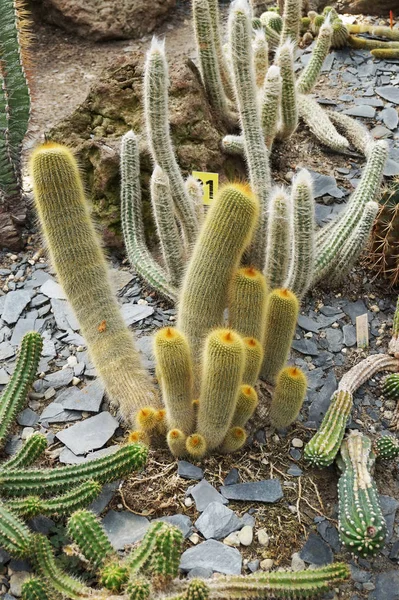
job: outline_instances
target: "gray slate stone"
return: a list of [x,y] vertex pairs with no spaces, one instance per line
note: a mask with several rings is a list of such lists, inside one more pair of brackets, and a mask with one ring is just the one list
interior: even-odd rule
[[399,87],[391,86],[383,86],[381,87],[377,87],[375,91],[380,96],[386,100],[395,104],[399,104]]
[[53,373],[48,374],[44,379],[44,385],[45,389],[52,387],[56,389],[67,386],[72,380],[74,376],[73,370],[70,368],[65,368],[67,369],[62,369]]
[[349,324],[343,326],[343,342],[345,346],[350,347],[355,346],[357,341],[356,334],[356,329],[353,325]]
[[70,449],[75,455],[80,455],[103,447],[108,440],[112,437],[119,425],[118,421],[108,412],[103,412],[59,432],[56,437]]
[[18,290],[16,291],[12,291],[7,293],[6,297],[3,310],[1,316],[4,321],[9,324],[13,324],[17,322],[22,312],[30,301],[31,296],[29,292],[24,290]]
[[64,464],[79,464],[92,461],[92,460],[113,454],[121,447],[117,445],[113,445],[90,453],[85,456],[79,456],[75,455],[72,451],[65,447],[60,454],[59,461]]
[[46,271],[41,269],[36,269],[24,283],[24,289],[33,289],[39,287],[48,280],[54,280],[50,274]]
[[39,415],[35,412],[29,408],[25,408],[17,417],[17,421],[19,425],[24,426],[33,427],[38,423],[39,419]]
[[326,337],[328,345],[328,351],[336,353],[342,349],[342,345],[343,335],[341,330],[330,328],[326,330]]
[[319,352],[316,343],[310,340],[306,339],[302,339],[300,340],[294,340],[292,344],[292,348],[293,348],[302,354],[307,355],[314,356],[318,356]]
[[66,295],[61,285],[52,279],[47,279],[44,284],[40,288],[40,292],[49,298],[57,299],[66,300]]
[[5,385],[9,382],[10,376],[6,371],[4,368],[0,368],[0,385]]
[[208,482],[204,478],[203,480],[191,488],[189,488],[189,493],[194,499],[196,506],[197,510],[200,512],[204,511],[207,506],[212,502],[217,502],[223,504],[228,504],[228,500],[224,497]]
[[387,530],[387,541],[389,542],[391,539],[393,534],[393,530],[396,512],[399,506],[399,501],[392,497],[385,495],[380,495],[379,497],[381,509],[386,522]]
[[367,308],[363,300],[360,299],[354,302],[350,302],[343,306],[342,309],[351,319],[353,325],[357,324],[356,323],[356,317],[367,313]]
[[303,329],[306,331],[317,333],[321,327],[322,326],[312,319],[303,315],[299,315],[298,318],[298,325]]
[[195,568],[210,569],[214,572],[218,572],[228,575],[240,575],[242,567],[242,558],[240,552],[235,548],[230,547],[220,542],[213,540],[209,540],[190,548],[183,553],[180,564],[180,569],[185,572],[190,571]]
[[183,460],[178,460],[178,475],[184,479],[199,480],[203,480],[203,470],[199,467],[192,464],[187,461]]
[[211,502],[196,521],[195,526],[205,539],[222,539],[234,531],[239,530],[242,526],[241,521],[233,511],[219,502]]
[[121,291],[133,278],[133,276],[130,272],[112,268],[109,271],[110,280],[112,288],[117,291]]
[[99,515],[103,512],[110,502],[114,496],[115,492],[119,488],[120,481],[116,481],[104,485],[102,490],[100,494],[87,508],[93,512],[97,515]]
[[55,298],[51,298],[51,305],[52,309],[56,322],[57,328],[61,330],[68,330],[79,331],[79,324],[73,311],[72,308],[67,301]]
[[193,530],[191,519],[187,515],[179,514],[158,518],[153,520],[153,522],[158,521],[162,521],[178,527],[181,531],[184,537],[184,538],[188,538],[192,534]]
[[25,334],[32,331],[35,331],[35,323],[36,319],[32,318],[20,318],[17,322],[14,328],[12,336],[10,342],[13,346],[19,346]]
[[391,107],[387,107],[389,108],[386,108],[380,113],[383,121],[386,127],[391,130],[395,130],[398,125],[399,121],[399,116],[398,112],[395,108]]
[[383,171],[383,175],[388,177],[392,177],[398,175],[399,175],[399,162],[396,161],[390,158],[388,158],[385,164],[384,170]]
[[313,182],[314,196],[316,199],[325,195],[330,195],[338,199],[344,197],[345,194],[338,188],[335,177],[331,176],[324,175],[310,170]]
[[320,424],[327,410],[330,403],[332,394],[334,393],[337,387],[337,380],[333,371],[330,371],[327,376],[325,380],[324,384],[322,388],[319,392],[316,392],[316,395],[309,408],[309,415],[308,417],[309,421],[314,421],[318,425]]
[[363,97],[361,98],[355,98],[355,100],[354,101],[356,105],[366,105],[378,108],[384,106],[384,104],[381,99],[374,97],[366,98],[368,97]]
[[106,515],[102,521],[102,523],[109,538],[115,550],[122,550],[126,545],[130,545],[142,540],[148,528],[150,523],[148,519],[142,516],[136,515],[127,511],[117,512],[111,509]]
[[339,534],[337,528],[333,525],[326,519],[318,523],[317,528],[318,533],[319,533],[325,542],[329,544],[333,551],[338,553],[341,548],[341,543],[339,538]]
[[377,574],[375,582],[375,589],[369,596],[369,600],[399,600],[399,569],[394,569],[396,570],[386,571],[386,572]]
[[7,341],[5,341],[0,343],[0,360],[5,360],[15,355],[15,350],[13,346]]
[[237,469],[238,468],[232,468],[229,472],[225,478],[223,482],[224,486],[226,486],[238,483],[239,479],[239,473]]
[[62,395],[66,397],[61,402],[65,409],[92,412],[99,412],[104,394],[104,388],[100,380],[97,379],[80,389],[75,387],[67,389]]
[[63,423],[72,422],[81,419],[81,413],[77,411],[73,411],[65,410],[62,404],[55,402],[53,402],[46,407],[43,411],[40,416],[40,421],[50,423]]
[[121,308],[123,317],[127,326],[137,322],[150,316],[154,313],[154,309],[150,306],[146,305],[130,304],[123,304]]
[[212,569],[209,569],[198,567],[191,570],[187,573],[187,579],[207,579],[211,578],[213,573]]
[[304,546],[299,554],[301,559],[308,563],[318,565],[325,565],[333,562],[333,554],[329,545],[325,542],[315,533],[311,532]]
[[344,111],[342,113],[350,116],[365,118],[374,118],[376,113],[375,109],[371,106],[363,104],[364,105],[359,105]]
[[269,479],[263,481],[244,483],[227,486],[222,486],[220,489],[222,495],[229,500],[237,500],[263,502],[270,503],[274,503],[283,498],[283,493],[280,481],[279,479]]

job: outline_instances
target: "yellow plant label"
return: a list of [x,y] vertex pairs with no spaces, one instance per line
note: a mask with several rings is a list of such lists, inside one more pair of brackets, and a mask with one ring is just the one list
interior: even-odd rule
[[356,317],[356,324],[357,348],[367,348],[369,345],[369,341],[368,318],[368,314],[366,313]]
[[219,177],[218,173],[202,172],[194,171],[191,175],[201,182],[203,191],[203,204],[208,205],[212,204],[213,199],[217,193],[219,184]]

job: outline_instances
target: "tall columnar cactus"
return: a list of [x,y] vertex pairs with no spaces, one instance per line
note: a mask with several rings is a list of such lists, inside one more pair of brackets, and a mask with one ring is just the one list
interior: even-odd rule
[[341,459],[338,463],[342,472],[338,485],[339,509],[339,518],[338,529],[341,540],[349,550],[365,558],[376,553],[383,548],[387,531],[385,520],[382,513],[375,483],[371,475],[371,470],[375,461],[375,457],[372,451],[372,444],[370,439],[359,432],[353,430],[341,447]]
[[281,103],[282,87],[282,79],[280,69],[277,65],[271,65],[267,71],[260,97],[261,113],[261,120],[266,146],[270,150],[276,135],[277,131],[280,103]]
[[244,337],[254,338],[263,343],[265,322],[266,304],[268,293],[268,289],[264,274],[251,267],[245,267],[238,270],[234,276],[231,285],[229,304],[229,326]]
[[18,412],[21,411],[26,401],[29,389],[36,375],[43,344],[40,334],[32,332],[25,335],[22,341],[18,360],[13,373],[0,398],[0,445],[4,445],[7,434]]
[[300,27],[301,23],[302,9],[302,0],[285,0],[284,4],[283,23],[281,38],[282,42],[284,42],[288,39],[297,44],[299,37]]
[[43,453],[47,446],[47,439],[45,435],[35,432],[25,442],[20,450],[16,452],[13,456],[3,463],[2,462],[1,471],[20,469],[18,468],[31,466]]
[[281,112],[281,121],[278,133],[278,136],[283,139],[290,137],[295,131],[298,125],[298,108],[297,101],[296,84],[294,68],[294,57],[295,45],[292,40],[287,39],[284,44],[280,46],[276,54],[275,62],[280,69],[282,81]]
[[227,432],[223,441],[218,450],[221,454],[231,454],[237,451],[243,447],[246,441],[247,437],[245,430],[241,427],[235,426],[230,428]]
[[162,391],[162,397],[167,410],[166,417],[168,429],[178,429],[188,435],[194,430],[195,422],[195,414],[192,402],[193,398],[193,386],[194,380],[191,353],[186,337],[175,329],[167,327],[157,332],[154,339],[154,352],[157,363],[157,371]]
[[144,83],[144,97],[146,126],[151,153],[155,163],[159,165],[169,179],[169,183],[176,210],[180,220],[185,237],[185,241],[188,246],[194,243],[198,233],[198,222],[196,214],[185,187],[183,178],[179,169],[174,152],[170,134],[168,115],[168,68],[165,55],[164,44],[157,39],[153,38],[151,47],[147,54]]
[[219,329],[210,333],[206,340],[204,351],[201,386],[198,413],[198,431],[206,441],[208,450],[212,450],[218,447],[222,442],[233,418],[245,365],[245,350],[243,342],[239,335],[228,329]]
[[48,142],[34,152],[31,161],[31,173],[33,178],[36,207],[53,263],[65,292],[75,312],[88,345],[90,354],[111,400],[119,409],[121,416],[127,421],[133,422],[135,411],[144,406],[157,403],[156,394],[148,374],[142,366],[140,356],[134,345],[131,334],[125,324],[110,285],[107,266],[87,205],[77,164],[71,153],[66,147]]
[[[253,196],[248,188],[239,184],[230,184],[221,189],[209,211],[196,244],[183,281],[177,322],[177,326],[186,336],[193,352],[199,354],[205,337],[210,329],[223,325],[223,315],[227,302],[228,289],[233,274],[237,269],[242,253],[249,243],[258,215],[259,207],[257,199]],[[234,237],[230,234],[234,228]]]
[[163,523],[163,527],[155,534],[155,540],[154,551],[151,558],[150,569],[156,580],[156,586],[164,589],[169,585],[172,580],[178,576],[180,559],[183,542],[183,536],[180,529],[167,523]]
[[311,176],[306,170],[302,170],[294,180],[292,192],[292,199],[293,223],[294,231],[289,273],[285,286],[292,290],[296,294],[298,298],[302,298],[309,288],[312,282],[312,278],[315,255],[315,226],[314,211],[315,211]]
[[303,120],[310,130],[321,143],[326,146],[337,152],[346,152],[349,148],[349,142],[345,137],[339,134],[327,114],[316,100],[306,95],[298,93],[297,98],[299,117]]
[[397,250],[399,241],[399,178],[395,178],[387,185],[383,187],[381,197],[379,201],[380,204],[377,216],[373,227],[372,234],[371,246],[369,254],[369,261],[378,274],[383,276],[391,285],[395,285],[399,280],[399,255]]
[[32,534],[28,527],[11,511],[2,503],[0,501],[0,545],[13,556],[20,558],[26,558],[30,554],[32,539]]
[[45,583],[40,579],[36,577],[31,577],[23,583],[21,588],[22,594],[22,600],[50,600],[47,587]]
[[265,272],[267,275],[268,283],[271,289],[280,288],[285,284],[287,278],[291,256],[291,247],[293,234],[292,227],[292,205],[288,196],[283,188],[277,188],[271,193],[267,237],[266,259]]
[[262,88],[264,83],[265,77],[268,70],[268,56],[269,50],[264,31],[261,29],[255,31],[255,37],[253,43],[253,53],[254,65],[256,84],[258,88]]
[[263,347],[259,340],[252,338],[243,338],[245,350],[245,365],[242,380],[244,384],[254,387],[258,379],[263,361]]
[[375,446],[375,451],[378,458],[386,459],[391,460],[399,456],[399,440],[391,435],[385,435],[377,439]]
[[318,467],[325,467],[330,465],[334,460],[338,452],[345,433],[345,429],[351,412],[353,397],[350,391],[341,390],[334,393],[331,399],[329,407],[317,432],[305,447],[304,454],[305,460]]
[[299,413],[306,395],[307,385],[307,379],[302,370],[295,366],[285,368],[280,371],[277,377],[276,386],[272,398],[270,413],[270,418],[272,425],[280,429],[287,427],[294,422]]
[[239,391],[233,418],[231,423],[235,427],[239,427],[243,428],[255,412],[258,402],[258,397],[254,388],[249,385],[241,385]]
[[299,310],[298,301],[295,295],[287,289],[277,289],[272,291],[268,298],[266,317],[266,322],[264,346],[264,357],[262,369],[262,375],[269,383],[274,383],[279,372],[284,366],[288,358],[295,330]]
[[316,43],[315,48],[311,54],[310,59],[304,70],[302,72],[297,82],[297,91],[303,94],[307,94],[311,92],[316,83],[325,59],[328,54],[330,48],[333,31],[330,24],[324,24],[321,28]]

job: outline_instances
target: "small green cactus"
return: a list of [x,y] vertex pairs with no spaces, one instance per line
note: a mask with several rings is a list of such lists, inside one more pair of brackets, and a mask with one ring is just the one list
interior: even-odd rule
[[21,449],[10,458],[2,464],[1,469],[2,471],[11,470],[16,470],[22,467],[29,467],[42,455],[47,446],[47,438],[42,434],[35,432],[26,440]]
[[105,565],[101,570],[99,576],[99,583],[107,589],[115,593],[119,593],[122,589],[129,579],[129,571],[128,567],[122,564],[118,564],[118,562],[112,562]]
[[386,459],[390,460],[396,458],[399,454],[399,443],[398,439],[389,435],[379,437],[377,440],[375,445],[376,447],[376,453],[378,458]]
[[141,577],[131,577],[125,591],[128,600],[149,600],[151,593],[151,587],[149,582],[145,579]]
[[204,581],[200,579],[192,579],[189,584],[185,594],[185,600],[208,600],[209,598],[210,592],[208,587]]
[[399,373],[394,373],[387,376],[384,380],[382,386],[382,391],[384,395],[388,398],[395,400],[399,400]]
[[183,539],[183,535],[180,529],[167,523],[163,523],[163,527],[158,530],[155,534],[155,540],[154,551],[151,558],[149,568],[155,578],[157,583],[157,587],[166,588],[174,578],[178,576],[180,558],[182,550]]
[[43,581],[36,577],[31,577],[23,583],[21,588],[22,594],[22,600],[50,600],[49,597],[47,587]]

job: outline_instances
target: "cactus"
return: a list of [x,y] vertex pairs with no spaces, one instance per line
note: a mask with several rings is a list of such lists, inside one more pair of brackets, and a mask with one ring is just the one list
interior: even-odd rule
[[26,525],[11,511],[2,503],[0,501],[0,546],[2,547],[13,556],[20,558],[25,558],[30,555],[32,539],[32,534]]
[[296,84],[294,68],[294,56],[295,46],[294,42],[288,39],[284,44],[280,46],[276,54],[275,61],[280,70],[282,82],[281,117],[281,122],[278,134],[279,138],[285,139],[291,136],[295,131],[298,125],[298,108],[297,101]]
[[222,147],[225,152],[229,154],[242,156],[244,153],[244,138],[240,135],[226,135],[222,140]]
[[243,383],[253,387],[258,379],[263,360],[263,348],[261,343],[254,338],[243,338],[245,349],[245,363],[244,372],[242,378]]
[[281,38],[282,44],[288,39],[297,44],[299,38],[299,34],[302,14],[301,15],[302,5],[302,0],[285,0],[284,5],[283,21],[283,25],[281,34]]
[[384,42],[379,40],[369,39],[364,38],[351,35],[348,38],[348,44],[353,48],[357,49],[376,50],[381,49],[386,50],[390,49],[398,51],[399,49],[399,41]]
[[125,591],[127,595],[128,600],[146,600],[150,597],[151,591],[151,587],[148,581],[141,577],[137,577],[135,578],[131,578]]
[[235,426],[228,430],[226,435],[221,445],[218,450],[221,454],[230,454],[235,452],[242,448],[245,443],[247,438],[245,430],[241,427]]
[[399,30],[395,29],[385,26],[374,26],[370,24],[348,24],[347,28],[350,34],[366,33],[370,35],[380,37],[384,37],[393,40],[399,41]]
[[268,298],[266,317],[266,321],[263,364],[261,373],[263,378],[270,383],[274,383],[278,373],[284,366],[288,358],[295,330],[299,310],[298,301],[295,295],[287,289],[277,289],[272,291]]
[[399,371],[399,360],[387,354],[375,354],[368,357],[350,369],[342,378],[339,385],[339,389],[346,390],[353,393],[362,385],[377,373],[383,371],[388,371],[395,372]]
[[331,24],[333,32],[331,42],[331,49],[340,49],[347,46],[348,42],[349,35],[347,27],[341,20],[340,18],[333,20]]
[[[244,187],[238,184],[233,184],[222,187],[208,213],[195,247],[183,281],[177,321],[177,327],[186,337],[193,352],[200,352],[205,337],[211,328],[223,325],[223,315],[227,302],[228,288],[233,274],[237,269],[241,255],[250,240],[258,213],[258,203],[255,197]],[[234,227],[234,237],[230,234]]]
[[198,433],[194,433],[187,437],[185,447],[186,445],[186,451],[192,458],[196,459],[200,459],[204,457],[208,450],[207,443],[204,437]]
[[330,48],[333,32],[331,25],[325,23],[321,28],[315,46],[308,63],[301,74],[296,84],[298,92],[305,94],[311,93],[316,83],[325,59],[327,56]]
[[265,142],[268,149],[271,149],[274,140],[277,132],[278,118],[282,92],[282,81],[280,69],[277,65],[271,65],[267,72],[265,77],[260,99],[261,111],[261,121]]
[[173,456],[178,457],[184,456],[186,453],[186,441],[187,437],[181,430],[177,429],[173,429],[168,432],[167,437],[167,443],[170,450]]
[[157,415],[157,411],[150,406],[143,408],[139,410],[136,416],[136,424],[139,430],[141,430],[148,434],[154,431],[157,427],[157,421],[158,423]]
[[331,465],[338,452],[345,433],[345,429],[351,412],[353,398],[352,393],[341,389],[334,393],[331,399],[329,407],[317,432],[305,447],[304,454],[304,458],[310,463],[320,468]]
[[199,579],[192,579],[189,584],[185,594],[185,600],[209,600],[209,588],[203,580]]
[[0,398],[0,446],[4,444],[10,427],[12,424],[17,413],[22,410],[30,387],[36,375],[43,344],[40,334],[32,332],[26,334],[23,338],[17,363],[13,373]]
[[68,534],[77,545],[80,551],[89,562],[92,568],[97,569],[101,568],[112,559],[116,559],[117,555],[110,542],[102,525],[93,513],[87,510],[80,510],[73,513],[69,519],[67,528]]
[[399,400],[399,373],[395,373],[387,376],[384,380],[382,386],[382,391],[385,397],[396,400]]
[[287,278],[291,251],[290,247],[292,234],[292,207],[288,196],[283,188],[276,188],[271,195],[270,202],[270,217],[268,221],[268,228],[265,271],[267,275],[269,285],[272,290],[283,286]]
[[376,454],[379,458],[386,459],[390,460],[399,456],[399,443],[398,439],[389,435],[379,437],[377,440],[375,445],[376,447]]
[[389,353],[394,355],[397,358],[399,358],[399,295],[398,297],[394,314],[393,323],[392,338],[389,344]]
[[268,46],[265,35],[264,31],[261,29],[255,31],[255,37],[253,43],[253,53],[254,65],[256,84],[258,88],[262,88],[268,68]]
[[168,428],[180,430],[187,435],[193,431],[195,423],[195,415],[192,403],[193,387],[193,372],[190,348],[183,334],[172,328],[166,327],[157,332],[154,339],[154,352],[157,363],[157,372],[160,376],[160,383],[162,390],[162,397],[167,410],[166,418]]
[[21,587],[22,595],[22,600],[50,600],[47,592],[47,588],[44,582],[38,578],[34,577],[31,577],[23,583]]
[[329,119],[334,124],[341,130],[354,148],[362,153],[362,154],[367,155],[373,147],[371,143],[373,139],[368,129],[364,125],[348,116],[337,111],[327,110],[325,113]]
[[47,143],[37,149],[31,157],[31,173],[33,178],[35,202],[50,254],[61,284],[76,314],[88,346],[91,357],[113,404],[119,407],[120,414],[127,421],[132,421],[134,411],[148,404],[158,402],[149,376],[141,364],[141,358],[133,343],[131,334],[125,324],[109,282],[107,265],[88,209],[78,168],[73,156],[67,148],[57,144]]
[[378,213],[373,227],[372,234],[371,247],[369,255],[369,261],[378,274],[386,278],[391,285],[395,285],[399,280],[399,257],[398,253],[399,235],[399,178],[395,178],[389,185],[384,187],[382,191]]
[[349,148],[349,143],[347,139],[338,133],[328,116],[321,106],[313,98],[301,94],[297,94],[298,111],[299,115],[303,120],[310,130],[321,143],[337,152],[346,152]]
[[352,431],[348,437],[342,444],[339,464],[342,474],[338,483],[339,509],[339,518],[338,529],[341,541],[353,552],[364,558],[375,554],[383,547],[386,534],[386,524],[380,508],[377,489],[371,475],[371,470],[375,460],[372,450],[372,445],[369,438],[356,431]]
[[182,552],[183,536],[180,529],[167,523],[163,523],[163,527],[156,533],[154,549],[149,568],[155,577],[157,587],[166,588],[171,581],[178,576],[179,569],[180,557]]
[[2,471],[18,469],[22,467],[27,467],[33,464],[45,450],[47,446],[47,439],[45,435],[35,432],[26,441],[22,448],[6,461],[2,464],[1,469]]
[[127,567],[121,564],[113,562],[104,566],[100,573],[99,583],[107,589],[111,591],[116,593],[120,592],[129,579],[129,571]]
[[153,521],[150,525],[146,532],[144,537],[139,546],[132,551],[126,558],[126,564],[128,565],[130,576],[134,575],[140,571],[150,561],[153,554],[158,534],[163,530],[165,523],[161,521]]
[[[203,368],[198,413],[198,432],[205,438],[208,450],[212,450],[218,447],[222,442],[233,418],[245,364],[245,350],[243,342],[239,335],[232,330],[226,329],[217,329],[210,333],[206,340],[204,352]],[[223,399],[223,401],[215,401],[215,399]]]
[[64,491],[75,485],[91,479],[103,484],[119,478],[135,469],[141,468],[147,459],[148,449],[140,444],[127,444],[114,453],[82,464],[69,465],[55,469],[21,469],[17,471],[8,471],[0,473],[0,493],[8,497],[13,496],[19,497],[27,495],[51,494]]
[[262,273],[251,267],[245,267],[238,270],[233,277],[230,294],[229,305],[229,326],[244,337],[254,338],[263,343],[265,322],[266,305],[268,290],[265,278]]
[[231,424],[234,427],[243,428],[254,413],[258,404],[258,397],[254,388],[249,385],[241,385],[240,388],[236,404],[234,415]]
[[280,34],[283,28],[283,18],[277,13],[273,11],[269,10],[261,14],[260,18],[262,26],[267,26],[274,30],[278,34]]
[[307,385],[307,379],[304,373],[299,368],[295,367],[287,367],[281,370],[277,377],[276,386],[273,394],[270,411],[270,419],[273,426],[279,429],[287,427],[294,422],[298,415],[306,395]]
[[399,59],[399,44],[397,48],[375,48],[371,50],[371,55],[375,58],[389,60],[395,60]]

